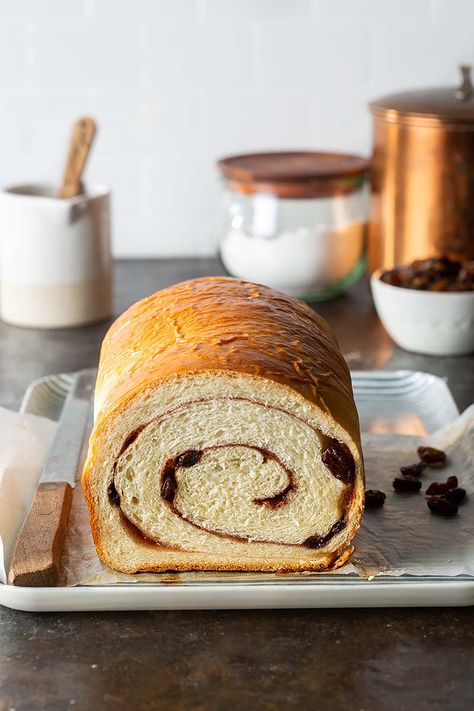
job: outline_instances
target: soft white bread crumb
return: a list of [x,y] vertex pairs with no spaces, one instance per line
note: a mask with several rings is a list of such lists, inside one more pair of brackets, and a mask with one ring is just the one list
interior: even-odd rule
[[[91,454],[87,478],[88,497],[99,516],[93,520],[96,540],[104,560],[109,566],[122,571],[177,569],[311,570],[330,565],[347,551],[359,513],[359,500],[363,493],[359,452],[344,430],[327,415],[288,388],[260,378],[222,373],[177,376],[156,388],[140,393],[128,403],[125,411],[101,429],[94,448],[100,455]],[[347,443],[355,459],[357,471],[353,503],[344,529],[319,550],[298,546],[315,533],[326,534],[342,513],[346,486],[333,476],[321,460],[321,440],[318,431]],[[194,467],[179,469],[176,476],[178,485],[175,505],[187,520],[175,515],[161,495],[160,474],[166,461],[185,451],[214,447]],[[281,507],[274,509],[253,503],[255,498],[270,497],[283,489],[289,478],[274,459],[265,461],[257,450],[237,446],[221,447],[230,442],[251,445],[272,451],[294,474],[296,488]],[[121,501],[120,508],[111,504],[108,494],[115,459],[128,435],[146,422],[150,422],[118,460],[115,473],[115,485]],[[162,544],[158,546],[140,540],[124,521],[123,514],[149,539]]]

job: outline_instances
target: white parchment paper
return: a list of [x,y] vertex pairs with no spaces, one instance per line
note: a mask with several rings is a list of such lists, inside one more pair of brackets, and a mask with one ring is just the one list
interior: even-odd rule
[[[446,428],[424,438],[400,435],[363,434],[363,444],[366,466],[367,488],[382,489],[387,495],[385,506],[378,510],[370,510],[365,513],[361,529],[355,541],[355,552],[349,563],[334,573],[355,574],[368,578],[378,575],[398,576],[403,575],[447,576],[474,575],[474,404]],[[168,581],[170,576],[165,574],[127,575],[114,572],[102,565],[96,555],[89,528],[86,506],[79,486],[75,490],[65,553],[63,557],[62,583],[66,585],[88,584],[95,585],[118,583],[144,583]],[[427,469],[422,479],[422,493],[394,493],[392,482],[400,467],[417,461],[416,448],[423,444],[429,444],[440,448],[447,452],[449,459],[448,465],[441,469]],[[445,481],[448,476],[455,474],[461,484],[469,494],[455,518],[444,518],[432,515],[426,505],[424,491],[432,481]],[[174,582],[206,578],[204,573],[189,573],[175,575]],[[212,573],[209,578],[226,580],[238,577],[234,574]],[[252,576],[260,574],[246,573],[239,576]]]

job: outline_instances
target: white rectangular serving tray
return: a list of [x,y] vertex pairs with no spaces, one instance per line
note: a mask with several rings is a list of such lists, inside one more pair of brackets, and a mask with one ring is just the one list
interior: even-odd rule
[[[286,576],[252,573],[201,573],[197,574],[162,574],[161,582],[49,588],[26,588],[0,585],[0,603],[10,608],[28,611],[64,611],[180,609],[242,609],[419,606],[466,606],[474,604],[474,578],[467,576],[450,577],[422,576],[378,577],[370,581],[353,575],[322,574]],[[459,413],[445,380],[427,373],[407,371],[354,371],[352,375],[355,395],[363,431],[422,435],[430,433],[454,420]],[[25,394],[21,410],[57,420],[75,374],[64,374],[45,377],[32,383]]]

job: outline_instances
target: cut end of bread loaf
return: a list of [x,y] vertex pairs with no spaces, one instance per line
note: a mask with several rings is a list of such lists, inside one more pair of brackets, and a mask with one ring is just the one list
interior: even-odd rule
[[[351,555],[351,542],[359,526],[364,494],[363,468],[357,420],[347,368],[333,338],[309,308],[276,292],[235,280],[209,279],[190,282],[189,299],[195,314],[183,309],[182,284],[157,294],[147,310],[145,301],[131,308],[126,326],[119,320],[105,342],[99,373],[97,399],[101,407],[92,436],[83,481],[95,543],[101,560],[110,567],[128,573],[174,570],[312,571],[338,567]],[[313,348],[313,363],[294,359],[303,350]],[[288,376],[288,359],[292,360],[293,372],[303,381],[297,388],[293,378]],[[162,337],[171,318],[175,336]],[[136,352],[143,359],[137,369]],[[319,358],[317,347],[326,349]]]

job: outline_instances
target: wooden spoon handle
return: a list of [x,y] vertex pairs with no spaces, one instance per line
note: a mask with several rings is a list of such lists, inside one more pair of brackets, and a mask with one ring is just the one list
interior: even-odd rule
[[33,587],[56,586],[58,581],[59,560],[63,549],[72,498],[72,488],[67,482],[40,483],[31,506],[17,540],[11,561],[8,579],[9,585]]
[[73,127],[69,148],[68,156],[65,168],[62,184],[59,193],[59,198],[70,198],[78,195],[81,191],[81,180],[86,162],[96,131],[96,123],[91,117],[85,117],[77,120]]

